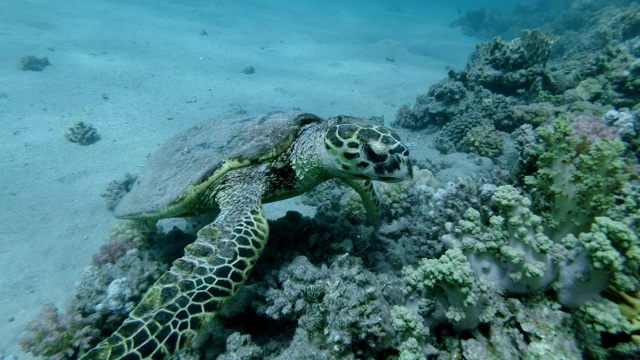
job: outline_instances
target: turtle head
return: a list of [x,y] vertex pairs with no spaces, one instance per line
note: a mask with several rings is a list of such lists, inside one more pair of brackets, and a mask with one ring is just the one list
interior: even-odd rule
[[336,176],[342,178],[368,179],[389,182],[397,182],[412,178],[412,168],[408,149],[402,142],[397,133],[384,127],[375,125],[364,125],[349,123],[340,123],[329,127],[324,138],[324,145],[334,165]]

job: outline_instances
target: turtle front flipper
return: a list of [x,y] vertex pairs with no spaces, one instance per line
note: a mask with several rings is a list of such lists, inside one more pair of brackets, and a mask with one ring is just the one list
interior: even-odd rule
[[360,196],[364,207],[367,213],[367,216],[372,226],[378,228],[379,224],[380,208],[380,203],[371,180],[343,179],[343,181],[355,190]]
[[261,208],[262,183],[236,184],[220,187],[214,196],[221,210],[216,220],[199,231],[197,240],[186,247],[184,256],[174,262],[170,270],[160,277],[117,331],[80,359],[163,359],[188,346],[195,335],[214,318],[225,302],[239,290],[257,261],[268,239],[268,223]]

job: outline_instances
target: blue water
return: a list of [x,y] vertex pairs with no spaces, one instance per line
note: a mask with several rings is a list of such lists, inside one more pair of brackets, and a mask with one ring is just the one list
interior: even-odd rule
[[[206,119],[279,110],[299,109],[326,118],[340,114],[382,118],[383,125],[392,126],[401,105],[413,105],[417,96],[426,94],[431,86],[446,78],[450,69],[464,70],[477,44],[499,35],[509,40],[520,33],[516,26],[501,33],[474,32],[449,25],[464,15],[484,7],[514,17],[560,4],[543,1],[265,1],[164,1],[72,0],[64,1],[30,0],[0,2],[0,360],[34,358],[18,345],[28,323],[37,318],[43,306],[50,303],[65,311],[74,298],[74,287],[117,222],[101,197],[109,183],[127,173],[139,174],[150,155],[172,135]],[[441,188],[449,181],[497,168],[505,163],[459,152],[442,155],[433,143],[439,127],[413,130],[397,128],[415,156],[421,168],[432,166]],[[86,146],[68,141],[64,134],[79,121],[92,125],[99,135]],[[272,207],[271,219],[281,218],[292,207],[312,217],[315,210],[299,199]],[[24,56],[32,56],[49,64],[37,69],[24,68]]]

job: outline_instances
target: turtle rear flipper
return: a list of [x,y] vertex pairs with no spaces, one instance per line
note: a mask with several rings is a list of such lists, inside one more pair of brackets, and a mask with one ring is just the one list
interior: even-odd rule
[[[165,358],[188,346],[195,335],[214,318],[225,302],[239,290],[257,261],[268,239],[268,222],[261,208],[261,200],[264,184],[239,182],[227,178],[226,185],[221,185],[214,197],[221,211],[216,220],[199,231],[197,240],[185,248],[185,255],[174,262],[170,270],[160,277],[117,331],[80,359],[158,359]],[[230,177],[242,176],[240,171]]]

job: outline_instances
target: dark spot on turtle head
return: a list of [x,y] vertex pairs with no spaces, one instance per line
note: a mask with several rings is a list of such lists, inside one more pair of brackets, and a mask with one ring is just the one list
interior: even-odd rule
[[181,259],[177,259],[174,263],[173,265],[179,270],[183,272],[191,272],[193,269],[194,264],[185,260]]
[[352,138],[355,133],[357,132],[358,128],[356,125],[349,124],[345,124],[343,125],[339,125],[338,128],[338,136],[343,139],[347,139]]
[[381,163],[385,162],[388,158],[388,154],[379,154],[374,151],[372,147],[368,144],[363,144],[363,149],[367,159],[368,160],[374,163]]
[[326,137],[326,141],[327,140],[333,145],[337,147],[342,147],[344,144],[342,140],[340,140],[336,134],[336,130],[335,132],[334,129],[332,129],[327,133]]
[[258,250],[262,249],[263,246],[261,242],[255,239],[251,239],[251,244],[253,247],[253,248]]
[[358,153],[353,153],[345,152],[344,154],[343,152],[343,157],[348,160],[352,160],[360,157],[360,154]]
[[192,243],[186,247],[186,251],[196,257],[201,258],[206,258],[210,256],[213,252],[213,250],[211,246],[199,243]]
[[410,155],[408,153],[408,151],[401,143],[390,150],[389,151],[390,154],[401,154],[406,156]]
[[386,145],[391,145],[399,142],[399,140],[397,140],[387,135],[382,137],[381,142]]
[[399,170],[400,168],[400,163],[397,161],[390,161],[385,163],[377,164],[374,167],[376,174],[378,174],[382,179],[385,174],[387,174],[392,173]]
[[195,289],[195,285],[193,281],[189,280],[182,280],[178,282],[178,287],[180,288],[180,292],[187,292],[192,290]]
[[341,165],[343,166],[341,166],[343,170],[348,171],[350,170],[350,167],[348,165],[344,164]]
[[361,145],[357,142],[353,141],[349,141],[348,143],[347,141],[347,147],[351,149],[358,149],[360,146]]
[[363,169],[367,168],[370,164],[370,163],[365,161],[361,161],[357,163],[357,167],[361,169]]
[[370,128],[362,128],[358,133],[358,138],[359,140],[364,142],[373,141],[377,141],[381,138],[382,134],[381,134],[377,131]]

